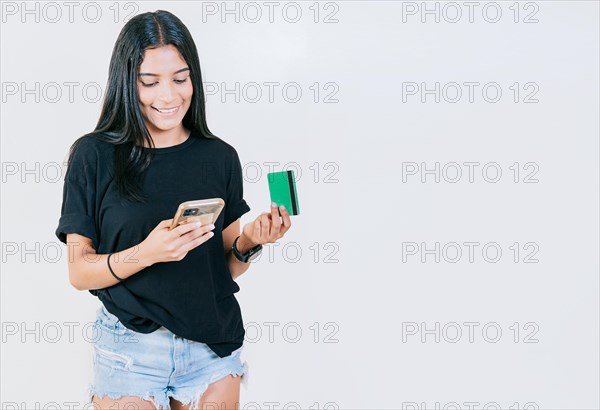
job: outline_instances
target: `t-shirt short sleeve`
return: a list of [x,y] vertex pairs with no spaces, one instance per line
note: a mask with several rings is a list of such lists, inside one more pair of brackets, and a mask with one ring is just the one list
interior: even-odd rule
[[68,165],[64,180],[61,214],[55,234],[60,241],[66,244],[66,235],[70,233],[76,233],[91,239],[95,248],[97,249],[97,232],[95,218],[95,184],[97,159],[89,146],[88,141],[84,139],[77,146],[70,164]]
[[236,150],[232,146],[231,151],[231,157],[228,177],[227,192],[225,200],[223,229],[227,228],[229,225],[251,209],[243,197],[243,179],[242,168],[240,160]]

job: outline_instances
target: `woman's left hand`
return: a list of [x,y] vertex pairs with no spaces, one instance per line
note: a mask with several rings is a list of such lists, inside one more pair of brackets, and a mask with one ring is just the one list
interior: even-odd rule
[[242,233],[246,238],[250,242],[255,246],[259,244],[271,243],[275,243],[278,239],[282,238],[291,226],[291,218],[286,208],[278,208],[273,202],[271,205],[271,212],[263,212],[252,222],[247,223],[243,228]]

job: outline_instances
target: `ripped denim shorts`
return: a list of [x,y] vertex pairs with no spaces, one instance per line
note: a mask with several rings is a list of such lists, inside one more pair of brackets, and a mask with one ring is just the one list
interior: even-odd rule
[[106,396],[116,399],[126,396],[135,396],[152,402],[157,410],[170,409],[169,398],[173,398],[184,404],[190,404],[190,410],[198,408],[200,398],[210,384],[230,374],[241,376],[241,382],[247,390],[248,362],[242,362],[240,357],[243,346],[236,350],[229,356],[221,358],[205,344],[177,336],[164,327],[148,334],[136,332],[126,327],[102,305],[97,311],[96,319],[99,335],[93,346],[94,380],[89,386],[88,393],[91,402],[93,394],[100,398]]

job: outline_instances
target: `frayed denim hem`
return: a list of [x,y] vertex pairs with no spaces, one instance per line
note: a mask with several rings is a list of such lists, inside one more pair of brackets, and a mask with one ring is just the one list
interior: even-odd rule
[[[135,392],[124,392],[116,393],[97,390],[93,384],[90,384],[88,388],[88,396],[91,404],[94,395],[98,398],[103,398],[107,396],[112,399],[117,400],[123,397],[132,396],[152,402],[155,410],[169,410],[170,406],[168,398],[164,397],[164,392],[158,392],[154,393],[150,392],[143,393]],[[133,408],[141,410],[136,404]],[[126,409],[127,403],[124,403]]]
[[[204,383],[193,393],[192,398],[190,395],[174,394],[172,392],[168,392],[168,396],[180,402],[184,405],[190,405],[189,410],[199,410],[200,400],[210,384],[215,382],[229,375],[241,376],[240,382],[247,391],[248,385],[247,386],[249,370],[248,362],[244,361],[240,370],[238,371],[228,369],[224,369],[222,372],[216,373],[210,378],[208,382]],[[221,408],[220,404],[214,403],[217,407],[215,408]]]

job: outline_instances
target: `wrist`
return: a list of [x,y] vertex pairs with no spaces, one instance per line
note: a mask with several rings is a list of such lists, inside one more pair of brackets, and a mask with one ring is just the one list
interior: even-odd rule
[[134,259],[137,259],[138,263],[144,267],[142,268],[145,268],[153,265],[153,264],[157,262],[152,258],[151,254],[147,252],[144,242],[142,242],[134,248],[135,254],[134,252],[134,256],[138,256]]
[[239,253],[243,254],[247,252],[259,244],[255,243],[248,238],[244,233],[242,233],[236,243],[236,249],[237,249]]

